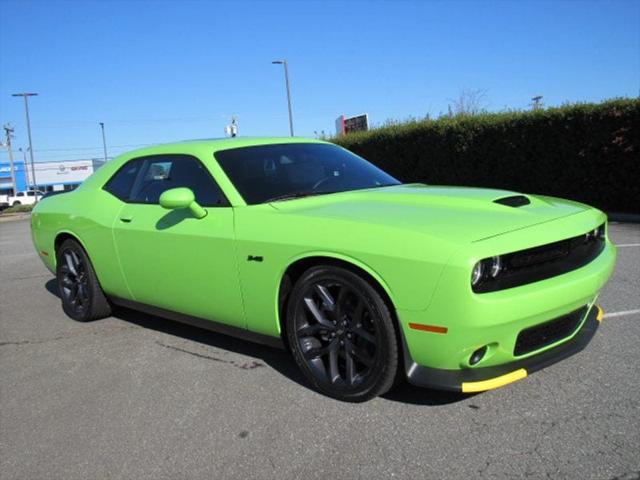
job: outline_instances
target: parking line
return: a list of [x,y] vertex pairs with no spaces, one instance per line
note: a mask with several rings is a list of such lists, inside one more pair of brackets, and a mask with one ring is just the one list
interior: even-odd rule
[[616,245],[617,248],[632,247],[639,247],[640,245],[640,243],[634,243],[630,244],[620,244]]
[[606,313],[603,318],[607,318],[616,317],[630,315],[636,314],[640,314],[640,309],[636,309],[634,310],[620,311],[618,312]]

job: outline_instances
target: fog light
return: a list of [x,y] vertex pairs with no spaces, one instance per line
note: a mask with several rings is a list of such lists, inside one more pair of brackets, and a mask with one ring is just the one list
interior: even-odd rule
[[483,346],[472,353],[469,360],[469,364],[473,366],[474,365],[481,361],[484,356],[485,355],[487,350],[487,346]]

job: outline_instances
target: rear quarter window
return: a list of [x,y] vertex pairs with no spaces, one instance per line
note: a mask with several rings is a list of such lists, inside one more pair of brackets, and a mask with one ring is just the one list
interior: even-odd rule
[[103,189],[121,200],[126,201],[129,197],[132,187],[142,163],[142,159],[134,159],[127,163],[117,171],[105,185]]

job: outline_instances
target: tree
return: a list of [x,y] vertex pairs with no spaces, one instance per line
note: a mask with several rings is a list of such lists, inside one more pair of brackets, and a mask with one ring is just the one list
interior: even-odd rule
[[450,116],[467,115],[476,115],[486,111],[487,103],[487,89],[464,89],[460,94],[457,99],[452,99],[448,109]]

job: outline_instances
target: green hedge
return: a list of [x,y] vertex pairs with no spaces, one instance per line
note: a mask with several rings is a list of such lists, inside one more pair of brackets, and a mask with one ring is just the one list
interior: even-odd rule
[[1,214],[28,212],[32,211],[33,207],[33,205],[16,205],[14,206],[8,207],[1,212],[0,213]]
[[352,134],[332,140],[371,161],[404,182],[490,187],[562,197],[587,203],[609,212],[640,213],[640,99],[617,99],[598,104],[578,104],[535,111],[498,113],[440,118],[436,120],[415,121]]

